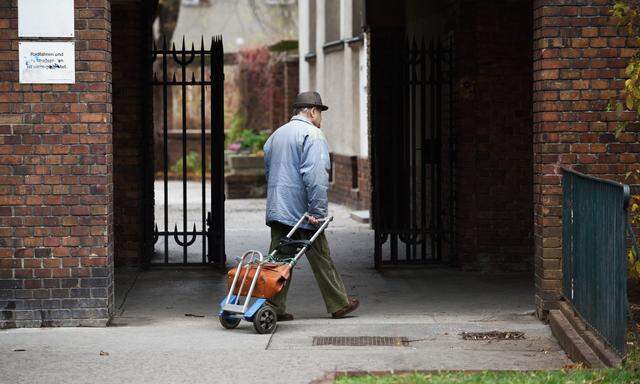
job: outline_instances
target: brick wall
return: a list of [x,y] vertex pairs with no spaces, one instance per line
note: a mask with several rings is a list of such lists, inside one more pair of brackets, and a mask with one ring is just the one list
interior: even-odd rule
[[282,120],[284,122],[288,121],[291,117],[292,109],[291,107],[299,91],[299,61],[297,56],[294,56],[285,58],[284,79],[284,104]]
[[532,66],[531,48],[532,12],[530,0],[513,0],[479,1],[461,0],[454,31],[456,78],[454,84],[454,111],[457,142],[455,178],[456,196],[456,235],[457,255],[461,266],[467,269],[490,271],[520,271],[533,269],[532,172],[531,70]]
[[[298,92],[298,61],[290,58],[285,54],[268,52],[269,58],[265,65],[269,66],[268,71],[260,76],[256,76],[255,64],[249,59],[243,59],[251,64],[240,64],[235,70],[238,96],[241,100],[239,113],[243,114],[246,119],[245,126],[256,131],[265,130],[274,130],[288,121],[291,117],[291,104]],[[249,51],[243,54],[247,57],[256,57]],[[255,84],[256,81],[265,83],[263,85]],[[268,94],[266,100],[261,94]],[[243,53],[239,53],[241,63]],[[259,104],[259,108],[252,107]]]
[[285,74],[286,64],[284,60],[280,60],[271,66],[271,75],[274,86],[274,91],[271,96],[270,106],[269,110],[270,126],[272,130],[284,124],[288,119],[285,120],[283,111],[286,109],[284,104]]
[[[329,198],[331,202],[343,204],[355,209],[369,209],[370,205],[370,175],[369,162],[367,158],[362,158],[335,154],[331,154],[332,172],[329,193]],[[354,189],[354,177],[357,177],[357,187]],[[354,160],[357,164],[357,170],[354,166]]]
[[534,92],[533,96],[534,148],[535,259],[536,271],[536,304],[541,316],[554,307],[560,296],[561,284],[561,184],[560,166],[570,166],[585,173],[611,179],[621,179],[621,175],[637,164],[639,150],[637,127],[632,127],[617,140],[612,133],[615,128],[614,113],[606,112],[608,101],[623,84],[615,78],[622,78],[625,64],[632,51],[626,47],[626,39],[620,36],[614,20],[609,17],[609,8],[613,1],[605,0],[534,0]]
[[30,85],[18,83],[17,0],[0,0],[0,327],[79,325],[105,325],[113,309],[113,248],[111,107],[110,2],[106,0],[75,0],[76,83],[69,85]]
[[150,45],[150,28],[147,14],[148,8],[142,1],[112,1],[113,71],[113,102],[114,206],[115,265],[139,265],[145,252],[145,228],[151,227],[153,218],[148,205],[145,201],[145,190],[148,195],[147,202],[152,202],[153,186],[145,189],[145,184],[150,182],[144,177],[151,173],[152,146],[148,143],[151,139],[150,113],[146,102],[149,90],[145,75],[146,55]]

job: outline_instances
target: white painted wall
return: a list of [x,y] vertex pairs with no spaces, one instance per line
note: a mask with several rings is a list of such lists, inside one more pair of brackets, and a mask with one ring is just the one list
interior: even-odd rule
[[358,85],[359,103],[358,107],[359,121],[360,153],[360,157],[368,158],[369,154],[369,134],[370,130],[369,99],[369,45],[368,34],[364,33],[364,42],[359,51],[359,78]]
[[[325,20],[330,17],[334,20],[339,16],[340,24],[340,39],[349,39],[361,31],[353,31],[353,0],[340,0],[340,15],[326,15],[326,0],[316,0],[316,35],[315,47],[309,46],[309,6],[310,0],[299,0],[300,76],[300,91],[315,90],[321,93],[323,100],[330,108],[323,116],[323,130],[327,137],[331,151],[340,155],[351,156],[368,157],[368,136],[369,132],[368,95],[369,90],[368,81],[368,55],[367,42],[349,45],[345,44],[344,49],[325,53],[322,47],[325,43]],[[304,58],[310,51],[315,51],[317,59],[309,62]]]
[[301,91],[309,90],[310,78],[309,67],[309,63],[306,61],[304,56],[312,49],[309,44],[310,28],[309,18],[310,16],[310,0],[298,0],[298,18],[299,40],[299,87]]

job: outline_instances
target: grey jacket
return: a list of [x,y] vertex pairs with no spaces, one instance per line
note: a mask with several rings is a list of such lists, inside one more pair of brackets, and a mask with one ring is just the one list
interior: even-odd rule
[[[322,131],[304,118],[299,116],[294,116],[289,122],[279,128],[272,134],[264,145],[266,178],[268,183],[267,198],[266,221],[267,225],[275,221],[293,227],[305,211],[316,217],[325,217],[328,213],[328,203],[327,192],[329,184],[328,175],[330,164],[328,146],[326,139]],[[302,228],[313,229],[311,225],[305,222]]]

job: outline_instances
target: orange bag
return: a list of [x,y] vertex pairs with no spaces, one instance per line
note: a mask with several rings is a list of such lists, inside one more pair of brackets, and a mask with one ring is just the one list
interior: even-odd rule
[[[290,275],[291,267],[287,264],[277,264],[267,263],[262,266],[252,296],[258,298],[271,298],[281,291],[284,287],[286,281]],[[253,264],[249,266],[249,271],[242,289],[241,295],[247,295],[257,269],[257,265]],[[237,295],[241,285],[247,271],[247,267],[243,266],[235,288],[233,293]],[[231,269],[228,273],[228,286],[230,287],[237,271],[237,267]]]

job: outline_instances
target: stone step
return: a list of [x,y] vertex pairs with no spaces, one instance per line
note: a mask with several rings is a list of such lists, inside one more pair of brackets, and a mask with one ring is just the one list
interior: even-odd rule
[[575,311],[571,305],[571,304],[566,301],[562,301],[558,304],[560,310],[576,331],[580,334],[583,339],[596,354],[603,363],[608,366],[618,366],[621,362],[621,358],[598,336],[590,329]]
[[590,368],[605,368],[606,366],[573,326],[561,310],[550,310],[549,317],[550,326],[554,335],[565,351],[574,362],[581,362],[585,364]]

